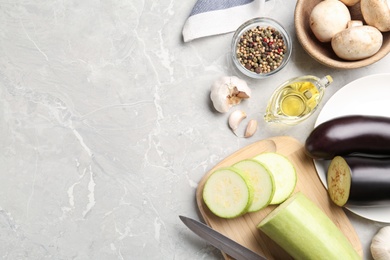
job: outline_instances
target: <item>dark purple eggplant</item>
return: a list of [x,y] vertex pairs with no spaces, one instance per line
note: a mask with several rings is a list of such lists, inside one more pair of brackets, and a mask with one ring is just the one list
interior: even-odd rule
[[336,205],[343,206],[346,204],[352,205],[371,206],[390,202],[390,160],[381,158],[355,157],[346,157],[336,156],[331,162],[327,174],[328,194],[332,200]]
[[360,154],[369,157],[390,157],[390,117],[373,116],[363,115],[353,115],[335,118],[318,125],[308,136],[305,143],[305,150],[308,155],[315,159],[331,159],[337,155],[345,156],[343,155]]

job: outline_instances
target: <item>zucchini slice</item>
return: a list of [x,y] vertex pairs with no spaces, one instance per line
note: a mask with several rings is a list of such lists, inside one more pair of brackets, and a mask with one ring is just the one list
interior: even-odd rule
[[260,154],[253,158],[254,160],[258,161],[264,165],[270,171],[273,176],[275,184],[275,192],[270,204],[279,204],[286,200],[293,192],[295,188],[297,180],[297,176],[295,168],[291,162],[284,156],[280,154],[272,152],[266,152]]
[[227,167],[225,168],[217,169],[207,179],[203,189],[203,199],[208,208],[216,215],[223,218],[234,218],[246,213],[253,200],[253,189],[248,179],[246,179],[241,171],[232,167]]
[[247,159],[239,162],[231,166],[239,170],[244,174],[244,178],[248,179],[251,183],[253,187],[254,193],[254,197],[252,202],[248,209],[248,212],[254,212],[264,208],[269,205],[272,199],[275,192],[275,186],[272,174],[270,172],[263,164],[257,161],[251,159]]

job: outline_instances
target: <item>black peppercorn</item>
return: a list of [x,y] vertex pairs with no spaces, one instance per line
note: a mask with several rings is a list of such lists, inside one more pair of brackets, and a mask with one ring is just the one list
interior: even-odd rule
[[265,27],[257,26],[246,30],[242,35],[237,45],[236,51],[238,60],[245,68],[258,74],[264,73],[268,73],[278,68],[281,64],[287,49],[285,42],[280,32],[274,28],[269,26]]

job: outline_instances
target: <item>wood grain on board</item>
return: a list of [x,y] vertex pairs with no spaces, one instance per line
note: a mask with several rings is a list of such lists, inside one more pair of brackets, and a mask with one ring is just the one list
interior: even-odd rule
[[[304,148],[302,144],[293,138],[285,136],[279,136],[259,141],[241,149],[223,160],[203,176],[197,189],[196,196],[196,200],[201,214],[204,220],[209,226],[239,243],[264,256],[268,259],[292,259],[288,254],[256,227],[261,220],[273,210],[276,206],[272,205],[257,212],[251,213],[232,219],[224,219],[216,216],[208,209],[203,200],[202,195],[204,184],[210,174],[218,168],[229,166],[241,160],[251,158],[263,152],[276,152],[286,156],[293,164],[296,170],[298,177],[297,185],[294,192],[301,191],[324,211],[349,240],[359,254],[363,255],[362,247],[356,232],[342,208],[339,207],[332,203],[327,194],[326,190],[318,176],[313,161],[304,152]],[[222,252],[226,260],[231,258]]]

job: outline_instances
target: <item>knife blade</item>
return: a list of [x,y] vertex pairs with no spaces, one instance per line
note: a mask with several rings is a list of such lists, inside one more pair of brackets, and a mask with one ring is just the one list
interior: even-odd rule
[[230,256],[238,260],[244,259],[249,260],[262,260],[266,258],[247,248],[238,243],[215,230],[208,226],[198,221],[188,217],[183,216],[179,216],[182,222],[192,231],[200,237],[204,239],[212,245]]

